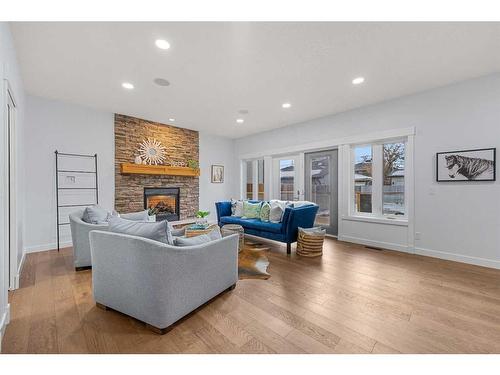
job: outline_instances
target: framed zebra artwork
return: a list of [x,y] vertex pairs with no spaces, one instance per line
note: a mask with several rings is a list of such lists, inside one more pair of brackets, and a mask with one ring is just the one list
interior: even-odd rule
[[440,152],[436,154],[436,182],[479,181],[496,181],[496,148],[487,148],[485,149],[479,149],[458,151]]

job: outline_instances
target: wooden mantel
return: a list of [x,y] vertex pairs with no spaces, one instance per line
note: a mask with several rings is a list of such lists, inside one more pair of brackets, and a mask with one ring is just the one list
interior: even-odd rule
[[196,177],[200,175],[199,169],[197,169],[186,167],[181,167],[161,165],[148,165],[128,163],[122,163],[121,165],[120,172],[123,174],[134,174],[157,175],[168,175],[177,176]]

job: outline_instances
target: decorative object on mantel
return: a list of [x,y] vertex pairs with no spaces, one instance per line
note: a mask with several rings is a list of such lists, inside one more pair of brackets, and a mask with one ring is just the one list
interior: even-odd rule
[[131,163],[122,163],[120,167],[120,174],[133,174],[156,175],[166,175],[177,176],[196,177],[200,175],[199,169],[194,169],[187,167],[179,167],[160,165],[139,165]]
[[224,181],[224,166],[220,165],[212,165],[211,168],[211,182],[214,183],[223,183]]
[[141,157],[147,164],[151,165],[155,165],[162,164],[165,160],[165,148],[160,142],[153,138],[149,138],[141,143],[138,151],[139,151]]
[[265,253],[270,249],[261,244],[247,241],[244,247],[238,256],[238,269],[239,279],[260,279],[265,280],[270,278],[272,276],[266,271],[269,265],[269,261]]
[[451,181],[455,182],[466,181],[496,181],[496,148],[486,148],[484,149],[478,149],[458,151],[440,152],[436,154],[436,182],[442,182]]
[[134,160],[135,164],[139,164],[139,165],[143,164],[143,160],[142,160],[141,156],[136,156]]
[[187,163],[183,161],[169,161],[167,164],[174,167],[186,167],[187,165]]
[[198,161],[190,159],[190,160],[187,161],[187,166],[190,168],[197,169],[199,168],[199,164]]

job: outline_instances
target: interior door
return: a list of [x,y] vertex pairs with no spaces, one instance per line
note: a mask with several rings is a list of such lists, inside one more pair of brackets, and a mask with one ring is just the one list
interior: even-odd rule
[[303,199],[303,191],[300,176],[300,159],[299,155],[290,155],[281,157],[274,158],[274,171],[273,198],[288,201],[294,201]]
[[310,153],[305,153],[305,199],[318,204],[319,208],[315,221],[315,225],[325,228],[328,234],[334,235],[338,235],[338,150],[333,150]]
[[8,185],[7,194],[8,216],[8,229],[6,234],[8,238],[7,240],[8,246],[8,271],[9,289],[15,289],[14,277],[16,273],[17,257],[17,252],[15,240],[15,213],[14,196],[13,194],[15,185],[14,184],[14,137],[15,115],[15,105],[9,90],[7,90],[7,139],[8,143],[7,152],[7,167]]

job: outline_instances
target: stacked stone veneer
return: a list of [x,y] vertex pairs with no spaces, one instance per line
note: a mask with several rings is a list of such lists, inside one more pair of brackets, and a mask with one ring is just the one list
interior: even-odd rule
[[134,163],[134,159],[138,154],[138,149],[141,142],[148,138],[155,138],[166,147],[167,165],[169,161],[177,161],[186,162],[190,159],[199,161],[199,135],[197,131],[180,128],[123,115],[115,114],[115,206],[117,211],[122,213],[139,211],[144,209],[144,187],[180,187],[180,219],[194,217],[199,208],[199,177],[141,175],[128,175],[120,173],[120,164],[125,163]]

